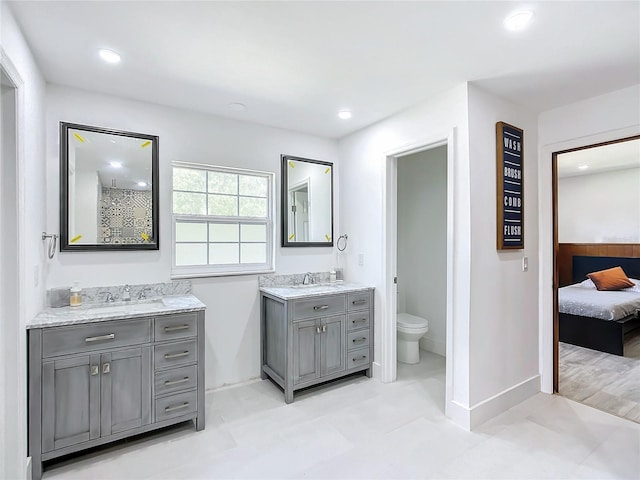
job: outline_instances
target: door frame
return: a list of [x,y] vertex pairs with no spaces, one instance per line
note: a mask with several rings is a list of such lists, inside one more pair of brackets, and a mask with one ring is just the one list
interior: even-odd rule
[[[24,81],[6,51],[0,45],[0,67],[14,88],[14,112],[15,140],[13,159],[2,158],[3,162],[12,161],[12,175],[15,179],[15,221],[11,228],[0,227],[2,242],[10,235],[16,246],[16,254],[12,261],[15,278],[11,280],[15,294],[14,304],[16,317],[13,323],[15,330],[4,331],[4,335],[12,338],[17,345],[17,358],[6,358],[2,355],[3,370],[2,383],[8,383],[6,374],[8,367],[17,369],[16,377],[8,389],[0,388],[8,392],[15,392],[16,404],[8,418],[14,418],[18,425],[17,431],[12,432],[12,443],[18,445],[18,456],[4,459],[5,471],[10,476],[17,474],[21,477],[30,476],[27,439],[27,367],[26,326],[26,279],[25,242],[24,173],[23,163],[25,139],[24,126]],[[2,409],[8,408],[3,399]],[[5,291],[3,278],[0,287]],[[6,168],[3,164],[0,168],[4,172]],[[0,174],[1,182],[5,181],[2,174]],[[2,269],[6,271],[4,263]],[[4,316],[4,309],[0,314]],[[12,431],[8,427],[5,431]],[[3,347],[0,351],[6,351]]]
[[554,363],[554,300],[555,296],[554,283],[555,258],[554,245],[553,160],[553,153],[565,151],[581,147],[585,145],[594,145],[632,136],[640,135],[640,125],[632,126],[578,137],[540,146],[538,155],[539,161],[538,175],[539,195],[538,206],[540,214],[539,223],[539,250],[540,260],[539,283],[539,367],[541,375],[541,392],[550,394],[554,393],[554,375],[557,367]]
[[640,135],[632,135],[616,139],[555,151],[552,154],[552,206],[553,248],[553,345],[553,393],[559,393],[559,323],[558,300],[559,276],[558,254],[559,250],[558,231],[558,156],[564,154],[602,146],[610,145],[632,140],[640,139]]
[[381,335],[380,369],[382,382],[394,382],[397,377],[397,287],[394,279],[397,275],[397,172],[398,158],[447,145],[447,280],[446,317],[446,385],[445,408],[453,398],[453,313],[454,297],[453,293],[454,277],[454,203],[455,193],[454,188],[455,128],[448,132],[439,134],[401,146],[385,152],[386,161],[382,187],[383,195],[383,260],[382,264],[384,289],[382,302],[384,306],[380,331]]

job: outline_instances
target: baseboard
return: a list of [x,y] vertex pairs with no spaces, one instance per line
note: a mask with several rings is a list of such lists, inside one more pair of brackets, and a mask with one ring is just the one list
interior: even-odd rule
[[372,362],[372,377],[378,380],[382,380],[382,375],[381,364],[378,362]]
[[426,337],[422,337],[419,342],[420,349],[421,349],[437,354],[441,356],[446,356],[446,343],[442,341],[436,340],[432,338]]
[[453,421],[457,425],[467,431],[471,431],[471,411],[466,407],[454,401],[449,401],[451,402],[446,403],[445,410],[445,415]]
[[470,408],[470,427],[472,430],[486,421],[502,413],[534,395],[540,391],[540,375],[536,375],[495,395],[477,404]]
[[540,374],[533,377],[503,391],[496,395],[477,404],[470,408],[464,406],[452,400],[446,404],[446,416],[463,429],[470,431],[478,427],[479,425],[511,408],[534,395],[540,391]]

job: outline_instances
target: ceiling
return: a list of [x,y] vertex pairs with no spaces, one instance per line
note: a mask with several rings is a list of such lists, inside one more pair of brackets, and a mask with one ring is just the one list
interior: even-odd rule
[[[561,154],[558,155],[557,164],[558,177],[562,178],[601,173],[607,171],[619,170],[633,168],[640,168],[640,137],[633,140],[604,145]],[[578,168],[586,166],[589,168]]]
[[[8,2],[48,82],[310,133],[335,139],[369,125],[468,80],[483,88],[537,112],[640,83],[640,2],[633,1],[501,2],[302,1],[294,2],[240,1],[50,1]],[[508,14],[524,5],[533,9],[535,17],[530,29],[517,33],[505,31],[501,23]],[[123,56],[119,65],[104,64],[97,56],[97,48],[113,48]],[[353,110],[353,119],[340,121],[336,115],[341,108]],[[243,113],[228,108],[234,101],[247,105]]]

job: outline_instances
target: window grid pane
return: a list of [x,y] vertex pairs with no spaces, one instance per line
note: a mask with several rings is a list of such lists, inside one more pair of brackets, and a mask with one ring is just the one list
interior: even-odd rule
[[[271,188],[273,175],[230,173],[223,170],[174,167],[173,203],[175,232],[175,267],[186,266],[230,266],[229,273],[233,273],[233,265],[254,264],[272,268],[269,251],[273,241],[269,206],[273,202]],[[200,216],[197,221],[179,220],[174,215]]]

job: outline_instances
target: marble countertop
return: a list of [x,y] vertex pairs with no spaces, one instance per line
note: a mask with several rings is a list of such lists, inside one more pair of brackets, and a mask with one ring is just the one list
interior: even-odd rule
[[375,288],[371,286],[353,283],[323,283],[323,284],[296,286],[291,285],[277,286],[262,286],[259,291],[266,293],[284,300],[288,300],[302,298],[354,292],[369,290]]
[[76,307],[70,307],[48,308],[42,311],[29,322],[25,328],[29,329],[60,326],[65,325],[89,323],[118,319],[124,319],[199,311],[207,307],[193,295],[170,295],[137,301],[105,303],[97,304],[86,304]]

